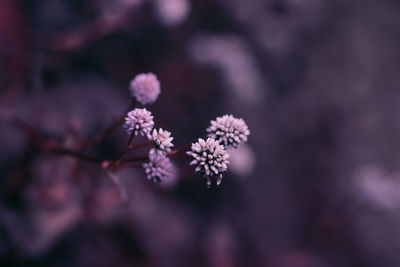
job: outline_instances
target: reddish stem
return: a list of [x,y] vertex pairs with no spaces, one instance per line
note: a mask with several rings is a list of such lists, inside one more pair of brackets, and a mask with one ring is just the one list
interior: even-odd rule
[[[44,136],[22,120],[16,118],[10,121],[15,127],[25,134],[38,146],[42,149],[47,150],[58,155],[69,156],[82,160],[98,164],[105,164],[102,159],[84,154],[79,151],[65,147],[52,140],[46,140]],[[132,150],[145,147],[154,143],[151,140],[143,143],[132,145],[128,145],[123,151],[118,154],[116,158],[109,163],[107,169],[115,171],[125,168],[139,168],[142,166],[138,164],[131,164],[134,162],[147,161],[149,156],[143,156],[128,158],[121,160],[123,156]],[[192,147],[188,145],[170,152],[165,155],[170,158],[179,157],[191,157],[185,153]],[[114,122],[111,126],[102,131],[97,137],[90,141],[90,145],[100,140],[114,128],[117,122]]]
[[88,139],[84,140],[80,143],[78,147],[83,149],[90,146],[100,142],[108,135],[113,131],[120,125],[121,125],[124,119],[125,118],[121,117],[114,120],[109,126],[104,129],[92,139]]
[[57,51],[65,51],[78,49],[90,43],[105,37],[121,29],[122,27],[131,23],[135,17],[135,9],[128,10],[124,15],[118,18],[111,20],[104,16],[101,16],[93,21],[83,25],[81,25],[76,29],[51,36],[47,36],[40,32],[36,33],[38,37],[35,43],[41,47]]
[[191,145],[187,145],[172,151],[168,153],[167,152],[167,157],[171,158],[178,157],[191,157],[185,153],[191,148]]
[[120,163],[136,162],[141,161],[147,161],[149,159],[148,156],[141,156],[137,157],[127,158],[120,161]]
[[56,154],[75,157],[75,158],[95,163],[101,163],[102,161],[101,159],[87,155],[75,150],[64,147],[59,144],[55,141],[51,140],[47,140],[35,129],[23,121],[18,118],[14,118],[11,122],[14,126],[22,132],[26,134],[36,145],[42,149],[47,150],[51,152]]
[[114,166],[111,166],[109,169],[115,172],[120,170],[124,168],[135,168],[139,169],[143,167],[139,164],[127,163],[123,164],[119,164]]
[[119,153],[113,161],[114,162],[116,162],[121,159],[124,155],[133,150],[148,146],[154,143],[152,141],[148,141],[146,142],[134,145],[131,145],[127,146],[124,150]]
[[[192,145],[188,145],[167,153],[166,156],[170,158],[175,158],[179,157],[188,158],[192,158],[184,152],[188,151],[191,146]],[[124,159],[119,161],[119,163],[137,162],[140,161],[146,161],[149,159],[148,156],[138,156],[140,157],[126,158]]]
[[[81,144],[77,147],[84,148],[93,145],[100,142],[101,141],[108,135],[124,122],[125,117],[128,112],[134,107],[136,103],[136,102],[134,98],[129,105],[127,109],[119,118],[115,119],[114,120],[109,126],[105,128],[98,134],[92,139],[88,139],[81,142]],[[129,145],[132,140],[133,136],[131,134],[130,140],[127,145]]]
[[103,160],[98,158],[87,155],[74,150],[70,149],[60,146],[56,146],[52,148],[48,151],[54,152],[53,153],[65,156],[71,156],[81,160],[83,160],[94,163],[99,164],[103,162]]
[[134,131],[131,132],[133,133],[131,133],[129,138],[128,141],[127,146],[130,146],[132,141],[133,141],[134,135]]
[[19,130],[25,134],[38,146],[43,147],[46,142],[45,138],[36,130],[26,123],[18,118],[15,118],[10,121],[11,125],[12,124]]

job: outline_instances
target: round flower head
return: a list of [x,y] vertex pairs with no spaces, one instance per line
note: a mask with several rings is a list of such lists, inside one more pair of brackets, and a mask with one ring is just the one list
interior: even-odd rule
[[207,186],[209,187],[211,184],[210,177],[217,177],[217,185],[219,185],[222,179],[222,173],[226,171],[227,167],[229,155],[221,144],[215,140],[209,137],[206,141],[200,138],[199,138],[197,142],[192,144],[191,150],[186,153],[191,156],[195,159],[190,162],[190,165],[196,165],[195,171],[207,179]]
[[139,134],[142,136],[147,135],[145,136],[149,137],[152,129],[153,129],[154,125],[153,117],[150,111],[146,110],[145,108],[141,109],[137,108],[127,113],[125,120],[124,128],[127,130],[128,134],[130,134],[133,132],[134,136]]
[[163,180],[160,184],[160,186],[167,190],[170,190],[176,187],[179,182],[179,171],[177,166],[173,163],[172,162],[171,168],[172,166],[170,174],[167,179]]
[[157,99],[160,93],[160,83],[156,76],[152,73],[143,73],[135,76],[135,77],[130,83],[130,88],[131,94],[135,97],[137,101],[143,105],[154,103]]
[[206,129],[209,137],[213,138],[223,145],[228,149],[234,147],[232,148],[237,148],[241,144],[247,141],[247,137],[250,133],[249,129],[244,120],[240,118],[240,119],[236,118],[231,115],[225,115],[223,116],[211,121],[211,125]]
[[173,140],[173,137],[169,136],[172,134],[168,131],[166,131],[161,128],[158,131],[155,129],[154,128],[151,136],[151,140],[153,140],[155,144],[155,149],[157,153],[163,154],[166,152],[172,151],[171,150],[171,148],[173,145],[171,141]]
[[156,153],[149,153],[149,162],[143,164],[143,167],[145,171],[148,180],[157,183],[169,178],[173,173],[173,167],[171,162],[169,158],[168,158],[164,155]]

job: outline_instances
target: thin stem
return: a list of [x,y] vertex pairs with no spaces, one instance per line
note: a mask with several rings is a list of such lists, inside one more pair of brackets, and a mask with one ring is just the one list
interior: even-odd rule
[[[25,122],[18,118],[15,118],[9,121],[18,129],[25,134],[39,147],[44,150],[46,150],[58,155],[75,157],[77,159],[102,165],[107,163],[105,169],[116,171],[125,168],[141,168],[141,165],[132,163],[137,162],[145,161],[149,160],[148,156],[144,156],[122,159],[122,157],[132,150],[133,150],[151,145],[154,142],[150,141],[133,145],[129,145],[117,155],[115,159],[109,162],[80,152],[80,151],[68,148],[61,145],[55,141],[51,140],[46,140],[44,136]],[[170,158],[179,157],[191,157],[185,153],[192,146],[188,145],[170,152],[165,155]],[[100,140],[114,128],[118,121],[115,121],[112,125],[104,130],[95,138],[91,140],[91,144]]]
[[[167,153],[166,156],[169,158],[179,158],[177,157],[186,158],[192,158],[184,152],[188,151],[191,146],[189,145],[188,145]],[[127,158],[120,160],[119,163],[125,163],[132,162],[145,161],[149,160],[148,156],[138,156],[140,157]]]
[[[78,147],[83,149],[90,146],[100,142],[108,135],[112,132],[119,126],[123,123],[126,115],[135,105],[137,100],[133,99],[132,100],[129,105],[125,112],[118,118],[114,119],[112,123],[97,134],[94,138],[90,139],[83,140],[79,146]],[[133,138],[131,135],[130,139]]]
[[119,117],[121,118],[114,119],[114,120],[109,126],[104,129],[94,137],[95,138],[83,140],[79,146],[78,147],[82,148],[86,148],[90,146],[100,142],[108,135],[113,131],[120,125],[123,123],[123,117]]
[[[132,145],[127,146],[124,150],[119,153],[113,161],[114,163],[117,162],[125,155],[129,152],[136,149],[148,146],[152,144],[154,142],[150,141],[145,142],[140,144]],[[113,166],[113,163],[112,164]]]
[[[126,114],[135,106],[136,102],[136,101],[137,100],[133,99],[128,107],[124,115],[125,117],[125,114]],[[132,133],[131,133],[127,144],[129,147],[134,137],[134,131],[132,131]]]
[[87,155],[80,152],[60,146],[56,146],[50,149],[49,150],[49,151],[59,155],[66,156],[71,156],[76,158],[82,160],[98,164],[102,163],[103,161],[102,159]]
[[142,168],[142,165],[138,164],[128,163],[121,163],[119,164],[114,166],[110,166],[109,170],[115,172],[120,170],[124,168],[134,168],[138,169]]
[[55,141],[51,140],[47,140],[35,129],[20,119],[15,117],[11,122],[14,126],[22,132],[26,134],[33,142],[37,146],[44,150],[47,150],[53,153],[60,155],[71,156],[83,160],[95,163],[101,163],[102,161],[101,159],[87,155],[75,150],[64,147],[59,144]]
[[191,147],[191,145],[187,145],[172,151],[168,153],[167,152],[167,157],[171,158],[178,157],[182,157],[186,158],[187,157],[191,157],[184,152],[187,152]]
[[35,44],[40,47],[57,51],[64,51],[75,50],[111,34],[121,29],[123,26],[131,23],[135,13],[134,9],[128,10],[125,14],[118,18],[111,20],[104,16],[98,18],[73,30],[54,35],[45,35],[40,32],[36,33],[39,37],[35,40]]
[[149,159],[148,156],[141,156],[137,157],[127,158],[120,161],[120,163],[136,162],[141,161],[147,161]]
[[37,146],[41,146],[42,148],[46,142],[45,138],[35,129],[20,119],[19,118],[15,118],[10,121],[10,123],[15,127],[29,137]]
[[132,141],[133,141],[134,135],[134,131],[132,131],[128,140],[127,146],[130,146]]
[[188,159],[193,158],[189,155],[185,154],[167,154],[166,156],[169,158],[186,158]]
[[142,168],[142,166],[138,164],[131,164],[123,166],[125,168]]

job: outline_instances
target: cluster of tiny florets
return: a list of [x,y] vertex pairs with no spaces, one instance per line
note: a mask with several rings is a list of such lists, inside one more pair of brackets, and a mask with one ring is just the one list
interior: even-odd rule
[[160,88],[160,83],[156,76],[152,73],[143,73],[137,75],[130,83],[130,88],[131,94],[135,97],[137,101],[143,105],[154,103],[157,99],[161,91]]
[[[211,121],[210,125],[206,130],[208,139],[199,138],[186,153],[193,158],[189,165],[195,165],[195,172],[196,172],[207,179],[207,185],[211,187],[211,178],[217,178],[216,184],[219,185],[222,179],[222,174],[227,171],[228,160],[229,156],[227,149],[236,148],[247,141],[250,132],[247,125],[243,119],[235,117],[231,115],[224,115]],[[169,158],[170,152],[174,155],[181,153],[179,149],[175,151],[171,152],[173,138],[170,132],[162,129],[154,129],[154,123],[152,114],[145,109],[136,108],[128,113],[126,117],[124,126],[129,134],[140,135],[145,135],[148,139],[154,143],[154,147],[150,149],[148,157],[149,161],[142,165],[148,179],[154,182],[159,182],[171,177],[173,168],[172,164]],[[160,93],[160,83],[155,75],[151,73],[143,73],[138,75],[130,82],[130,91],[139,103],[143,105],[150,104],[156,101]]]
[[232,148],[237,148],[241,144],[247,141],[247,138],[250,133],[249,129],[244,120],[240,118],[236,118],[231,115],[224,115],[224,116],[216,118],[216,120],[212,120],[210,126],[205,130],[208,132],[208,136],[216,140],[221,144],[225,146],[227,149]]
[[155,149],[155,151],[160,154],[164,154],[167,152],[171,151],[173,137],[171,137],[171,133],[168,131],[164,130],[161,128],[157,130],[155,129],[154,128],[150,139],[154,141]]
[[222,179],[222,173],[226,171],[227,167],[229,155],[223,146],[219,144],[215,139],[209,138],[206,140],[199,138],[197,142],[193,143],[191,146],[191,150],[186,153],[191,156],[195,159],[190,162],[190,165],[195,165],[196,167],[195,171],[207,179],[207,185],[210,186],[211,184],[210,177],[217,177],[217,185],[219,185]]
[[154,125],[153,117],[150,111],[146,110],[145,108],[141,109],[140,108],[136,108],[129,112],[128,112],[126,118],[125,116],[125,121],[124,128],[127,130],[128,134],[131,134],[145,136],[149,137],[152,129],[153,129]]
[[[148,179],[153,182],[159,182],[171,177],[174,173],[172,164],[166,153],[171,151],[173,137],[171,137],[171,133],[162,129],[154,129],[154,123],[152,113],[144,108],[136,108],[128,113],[125,119],[124,127],[127,131],[130,134],[146,136],[149,140],[154,142],[154,147],[149,152],[148,157],[148,161],[142,165]],[[160,93],[160,83],[155,75],[151,73],[143,73],[135,76],[135,77],[130,84],[130,90],[133,97],[142,105],[150,104],[156,101]]]
[[225,149],[235,148],[247,141],[247,138],[250,132],[244,120],[236,118],[231,115],[225,115],[211,121],[211,125],[206,130],[208,133],[208,138],[205,142],[201,137],[197,142],[192,144],[191,150],[186,153],[194,158],[190,164],[192,165],[196,165],[195,171],[207,179],[207,185],[211,186],[211,177],[217,177],[217,185],[219,185],[222,179],[222,175],[227,169],[229,155]]
[[169,158],[162,154],[154,153],[149,153],[149,162],[143,164],[143,167],[145,171],[148,180],[157,183],[169,178],[173,173],[173,166]]

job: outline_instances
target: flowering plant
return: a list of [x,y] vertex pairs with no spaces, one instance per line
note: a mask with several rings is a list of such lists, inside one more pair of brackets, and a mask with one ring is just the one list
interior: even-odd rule
[[[116,184],[120,185],[116,172],[125,168],[138,168],[143,169],[149,181],[157,183],[170,179],[176,173],[170,158],[187,157],[191,159],[190,165],[195,165],[195,172],[206,179],[208,188],[212,183],[212,178],[216,178],[216,186],[221,183],[223,174],[227,171],[229,163],[229,155],[226,149],[234,149],[246,142],[250,132],[244,120],[230,115],[225,115],[212,120],[207,130],[207,139],[200,138],[192,144],[173,150],[173,138],[170,132],[161,128],[155,129],[154,117],[150,111],[143,107],[136,107],[132,104],[124,115],[91,139],[81,141],[77,147],[73,149],[64,146],[54,141],[45,139],[41,134],[20,119],[12,120],[13,124],[28,135],[39,147],[59,155],[71,156],[83,161],[91,162],[100,166]],[[125,148],[112,159],[103,159],[85,154],[84,149],[103,140],[103,138],[122,124],[129,137]],[[133,102],[140,106],[148,105],[156,101],[161,91],[159,79],[153,73],[138,74],[131,82],[129,90],[134,98]],[[129,158],[127,154],[142,147],[152,147],[145,156]],[[134,136],[143,136],[147,139],[144,143],[133,144]],[[121,196],[126,197],[124,193],[121,187]]]

